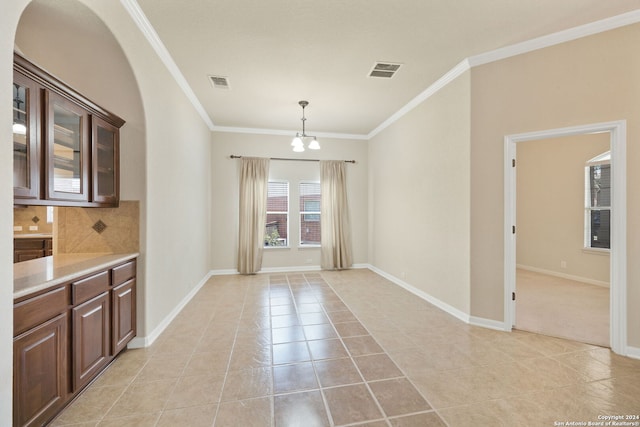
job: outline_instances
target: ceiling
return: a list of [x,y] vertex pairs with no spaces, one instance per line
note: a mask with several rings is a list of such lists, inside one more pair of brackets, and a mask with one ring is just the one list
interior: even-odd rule
[[[364,137],[426,89],[465,58],[638,9],[638,0],[288,0],[139,0],[122,0],[122,3],[144,15],[175,63],[214,129],[232,128],[295,131],[301,128],[299,100],[310,101],[306,111],[308,133],[346,134]],[[367,77],[376,61],[403,64],[392,79]],[[230,89],[215,89],[209,80],[208,75],[228,77]]]

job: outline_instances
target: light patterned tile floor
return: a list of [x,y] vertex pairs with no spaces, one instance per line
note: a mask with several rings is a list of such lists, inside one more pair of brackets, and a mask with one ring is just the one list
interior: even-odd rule
[[386,427],[437,426],[553,426],[555,422],[593,422],[603,415],[636,415],[640,413],[640,361],[618,356],[605,348],[523,332],[505,333],[467,325],[368,270],[352,270],[337,272],[322,272],[213,277],[149,349],[127,350],[54,421],[52,425],[111,426],[267,426],[272,427],[353,426]]

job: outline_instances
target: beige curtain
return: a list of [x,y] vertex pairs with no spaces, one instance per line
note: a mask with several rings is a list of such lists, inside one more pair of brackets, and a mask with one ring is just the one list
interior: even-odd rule
[[243,157],[242,161],[240,181],[239,222],[238,272],[242,274],[255,274],[261,269],[264,241],[267,201],[269,158],[259,158]]
[[346,187],[345,165],[344,161],[320,161],[321,205],[321,268],[326,269],[345,269],[351,267],[352,263],[351,234]]

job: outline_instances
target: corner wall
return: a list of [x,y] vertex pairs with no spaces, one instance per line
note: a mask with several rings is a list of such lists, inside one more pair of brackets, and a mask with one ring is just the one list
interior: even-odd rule
[[467,71],[369,141],[369,159],[370,263],[375,267],[465,314],[469,314],[470,196],[470,72]]

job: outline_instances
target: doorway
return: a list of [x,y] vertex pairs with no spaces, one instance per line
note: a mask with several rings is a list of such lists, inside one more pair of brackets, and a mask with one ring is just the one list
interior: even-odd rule
[[[608,133],[592,133],[521,142],[516,145],[517,164],[516,168],[516,320],[515,325],[517,329],[606,347],[610,345],[609,281],[610,275],[609,233],[610,191],[610,160],[604,160],[595,166],[585,166],[597,158],[604,158],[604,154],[610,153],[610,137]],[[593,201],[598,202],[597,210],[592,208]],[[597,182],[594,176],[599,171]]]
[[516,325],[516,244],[517,217],[516,194],[517,184],[516,179],[516,145],[522,142],[598,133],[604,133],[609,136],[611,151],[611,162],[613,166],[611,170],[612,191],[611,198],[611,249],[609,283],[610,347],[615,353],[626,354],[626,178],[626,121],[611,122],[555,129],[505,136],[504,204],[505,232],[504,237],[505,257],[504,268],[505,294],[504,298],[505,316],[505,329],[510,330]]

